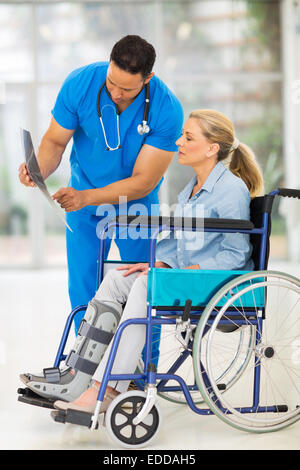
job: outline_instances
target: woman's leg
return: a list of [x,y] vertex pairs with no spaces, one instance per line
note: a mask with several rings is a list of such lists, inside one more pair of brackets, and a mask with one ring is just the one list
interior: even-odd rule
[[124,270],[111,269],[107,273],[104,278],[96,293],[94,298],[98,301],[104,304],[108,304],[114,306],[117,310],[121,311],[123,306],[127,301],[132,287],[136,279],[140,273],[138,272],[132,274],[128,276],[124,276]]
[[[112,369],[112,373],[119,374],[130,374],[135,372],[142,351],[145,343],[145,334],[146,330],[145,325],[133,324],[128,326],[123,330]],[[130,319],[139,318],[146,318],[147,312],[147,282],[148,278],[145,274],[135,279],[127,299],[127,302],[121,320],[120,324]],[[101,382],[106,366],[112,346],[112,341],[111,341],[93,377],[94,381]],[[109,386],[116,388],[119,392],[123,392],[127,390],[130,381],[123,381],[109,382]]]
[[65,367],[60,369],[58,377],[55,381],[42,373],[39,375],[29,373],[21,374],[20,378],[25,385],[39,395],[52,400],[57,399],[63,400],[67,402],[72,402],[82,394],[88,387],[93,375],[101,360],[105,351],[111,340],[121,318],[123,311],[123,305],[127,299],[131,288],[138,274],[138,272],[124,278],[123,271],[110,270],[108,271],[95,296],[89,303],[84,316],[84,321],[80,333],[76,338],[75,342],[65,363]]
[[[116,308],[118,303],[121,304],[127,299],[126,305],[120,323],[124,322],[129,319],[138,318],[146,318],[147,312],[147,307],[146,303],[147,295],[147,280],[149,278],[145,275],[139,276],[137,272],[127,277],[123,276],[122,272],[112,271],[106,283],[102,283],[95,297],[99,302],[109,303]],[[123,331],[117,350],[112,372],[118,374],[130,374],[135,372],[145,341],[145,325],[132,324],[126,327]],[[95,383],[83,393],[72,403],[67,403],[59,401],[55,401],[55,407],[64,410],[71,408],[84,411],[92,412],[96,403],[100,384],[102,380],[112,346],[112,339],[93,377]],[[127,390],[130,381],[123,380],[116,382],[109,382],[106,393],[106,400],[104,400],[101,411],[105,411],[108,405],[115,395]],[[131,283],[131,290],[129,287]]]

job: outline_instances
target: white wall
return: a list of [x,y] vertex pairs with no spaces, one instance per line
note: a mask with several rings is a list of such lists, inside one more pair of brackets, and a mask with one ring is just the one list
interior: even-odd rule
[[[282,5],[282,55],[283,59],[282,66],[283,70],[284,84],[283,88],[284,136],[285,182],[286,187],[291,188],[300,189],[300,65],[299,61],[300,39],[300,2],[292,0],[283,0]],[[281,209],[286,215],[288,244],[288,258],[292,261],[300,261],[300,201],[297,199],[291,199],[282,201]]]

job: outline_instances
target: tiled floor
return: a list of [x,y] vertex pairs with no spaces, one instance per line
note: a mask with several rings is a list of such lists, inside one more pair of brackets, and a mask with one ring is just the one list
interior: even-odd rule
[[[60,337],[69,309],[67,294],[67,278],[65,269],[53,270],[43,271],[0,271],[1,324],[0,341],[1,400],[0,405],[0,449],[114,449],[118,448],[110,439],[105,428],[95,431],[75,426],[56,423],[49,416],[49,410],[18,403],[16,390],[21,384],[18,378],[19,373],[28,371],[33,372],[40,372],[43,367],[52,366]],[[184,405],[177,405],[159,398],[163,418],[159,435],[150,447],[152,450],[163,449],[300,449],[300,422],[278,432],[265,434],[250,434],[233,429],[214,416],[198,416]],[[271,263],[270,268],[287,271],[299,277],[299,266]]]

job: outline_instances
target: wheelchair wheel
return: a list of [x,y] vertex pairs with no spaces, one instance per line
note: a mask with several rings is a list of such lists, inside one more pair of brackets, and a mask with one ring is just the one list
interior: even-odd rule
[[[197,327],[193,350],[193,358],[196,381],[206,402],[214,413],[229,425],[245,431],[260,432],[275,431],[291,424],[300,418],[300,280],[284,273],[269,271],[258,271],[240,276],[223,286],[208,304]],[[232,358],[236,353],[237,344],[242,347],[243,353],[239,356],[249,358],[242,367],[242,373],[230,388],[221,391],[218,386],[220,374],[232,362]],[[237,335],[240,330],[244,332],[245,341],[241,345]],[[226,327],[235,331],[229,335],[225,334]],[[234,368],[239,367],[239,363],[235,361]]]
[[141,391],[130,391],[121,394],[114,399],[110,405],[106,413],[105,422],[106,427],[111,438],[119,445],[126,448],[140,448],[150,444],[157,434],[160,426],[161,418],[160,412],[156,403],[149,413],[140,424],[134,425],[133,420],[138,414],[144,404],[146,397],[146,393]]

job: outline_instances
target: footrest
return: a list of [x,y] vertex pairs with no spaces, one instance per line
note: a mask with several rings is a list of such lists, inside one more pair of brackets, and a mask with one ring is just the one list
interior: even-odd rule
[[17,391],[18,395],[19,393],[18,400],[20,402],[32,405],[46,408],[50,409],[54,409],[54,402],[55,400],[44,398],[34,392],[28,388],[19,388]]
[[[87,427],[90,428],[92,423],[92,418],[93,414],[85,412],[70,409],[66,411],[59,410],[53,411],[51,412],[51,416],[55,422],[63,423],[63,424],[67,423],[74,424]],[[97,429],[98,427],[98,422],[96,428]]]

